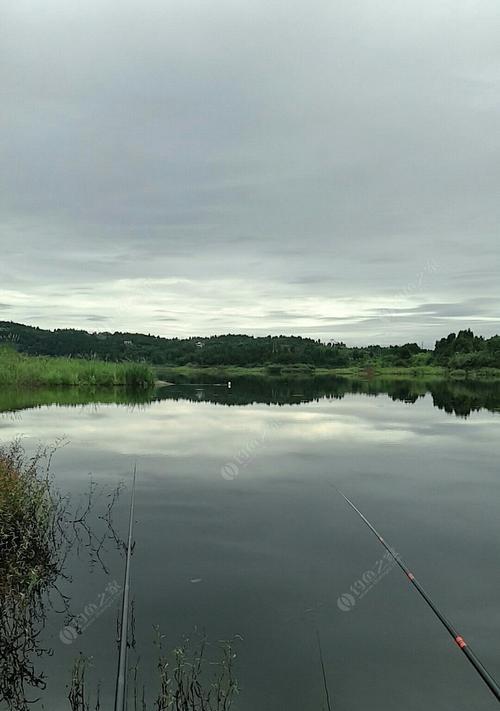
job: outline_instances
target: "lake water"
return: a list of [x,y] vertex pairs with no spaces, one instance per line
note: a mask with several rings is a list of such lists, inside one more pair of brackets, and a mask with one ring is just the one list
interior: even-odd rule
[[[147,689],[155,690],[154,624],[161,626],[167,648],[174,648],[198,626],[213,641],[238,637],[236,671],[242,690],[233,708],[242,711],[320,711],[325,706],[316,630],[320,633],[329,688],[336,709],[377,711],[439,709],[487,711],[498,705],[450,637],[400,571],[387,565],[382,547],[336,492],[334,484],[353,500],[410,565],[423,584],[494,675],[500,678],[500,394],[497,386],[482,384],[363,383],[296,381],[278,384],[242,382],[227,386],[164,387],[151,401],[114,403],[112,397],[95,397],[96,403],[70,405],[71,397],[63,393],[3,393],[0,397],[0,442],[22,435],[27,450],[64,436],[68,442],[54,457],[53,470],[60,488],[76,495],[86,489],[90,474],[108,492],[121,481],[129,482],[135,461],[138,469],[132,584],[135,607],[136,648]],[[112,708],[116,660],[116,619],[121,599],[106,586],[123,578],[123,558],[111,548],[105,555],[108,573],[74,556],[70,559],[72,612],[76,614],[107,594],[108,605],[75,640],[60,639],[65,616],[50,611],[43,635],[55,653],[36,661],[47,673],[47,689],[33,709],[64,711],[72,660],[81,652],[92,657],[91,682],[102,682],[102,709]],[[115,523],[125,537],[129,487],[116,506]]]

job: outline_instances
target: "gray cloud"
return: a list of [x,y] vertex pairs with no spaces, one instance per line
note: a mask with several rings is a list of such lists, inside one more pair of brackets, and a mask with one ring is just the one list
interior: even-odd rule
[[223,0],[205,6],[190,0],[180,2],[93,0],[83,5],[68,0],[33,1],[29,14],[21,1],[3,9],[1,80],[3,157],[0,173],[0,296],[13,318],[46,326],[97,326],[105,318],[110,329],[142,329],[169,335],[228,331],[275,332],[284,329],[353,341],[431,339],[452,328],[474,324],[486,335],[499,328],[494,311],[498,310],[500,146],[497,139],[499,119],[500,9],[496,1],[378,3],[317,0],[243,4]]
[[[87,320],[87,321],[100,323],[108,321],[108,317],[102,315],[96,314],[89,314],[83,317]],[[68,317],[72,318],[72,314]]]

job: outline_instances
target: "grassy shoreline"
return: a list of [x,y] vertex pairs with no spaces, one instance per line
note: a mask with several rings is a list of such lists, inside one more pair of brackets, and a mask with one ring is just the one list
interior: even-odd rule
[[224,383],[241,378],[255,378],[271,380],[290,380],[296,378],[326,377],[363,380],[381,379],[402,380],[433,380],[500,381],[500,369],[487,368],[470,370],[451,370],[444,367],[428,365],[398,366],[365,365],[335,368],[315,367],[307,364],[291,365],[266,365],[249,367],[239,366],[152,366],[145,363],[124,362],[118,363],[91,359],[25,355],[8,348],[0,348],[0,387],[5,386],[36,388],[44,387],[113,388],[119,387],[138,388],[152,388],[157,381],[177,384],[188,383]]
[[45,387],[119,387],[142,388],[154,386],[155,377],[152,368],[146,364],[129,362],[121,363],[106,362],[97,360],[43,356],[27,356],[8,348],[0,348],[0,386]]
[[329,376],[333,377],[362,379],[369,380],[376,378],[387,378],[405,380],[470,380],[495,381],[500,380],[500,369],[486,369],[466,371],[452,370],[439,366],[399,367],[367,366],[336,368],[327,368],[307,366],[281,366],[256,366],[252,367],[232,366],[203,367],[193,366],[153,366],[155,372],[160,380],[176,383],[224,382],[235,380],[240,377],[283,378]]

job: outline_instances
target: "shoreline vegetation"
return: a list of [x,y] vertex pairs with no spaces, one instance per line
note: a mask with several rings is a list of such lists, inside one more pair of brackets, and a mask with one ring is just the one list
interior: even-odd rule
[[186,384],[224,384],[241,379],[252,379],[272,382],[285,380],[322,378],[326,377],[368,381],[377,379],[438,381],[442,380],[489,381],[500,381],[500,368],[483,368],[471,370],[453,369],[435,365],[405,366],[386,366],[378,364],[331,368],[302,364],[284,365],[274,364],[258,366],[152,366],[146,363],[118,363],[82,358],[21,355],[10,347],[0,347],[0,387],[37,389],[44,388],[75,389],[81,391],[97,389],[115,393],[116,398],[122,390],[147,391],[155,387],[163,387]]
[[41,597],[44,591],[54,583],[58,576],[61,555],[58,549],[57,525],[60,502],[53,494],[47,466],[48,458],[43,452],[30,459],[26,458],[18,442],[0,449],[0,604],[2,611],[0,618],[0,703],[7,702],[7,709],[26,710],[26,686],[39,690],[44,684],[43,675],[35,670],[33,659],[41,648],[38,642],[40,620],[43,616]]
[[0,386],[44,387],[76,387],[85,388],[124,387],[134,389],[154,387],[155,378],[152,368],[146,364],[129,362],[123,363],[106,362],[93,359],[62,357],[38,356],[31,356],[20,353],[10,347],[0,347]]
[[500,368],[485,368],[467,371],[462,369],[449,369],[442,366],[422,366],[418,367],[404,366],[395,367],[374,365],[337,368],[326,368],[300,364],[293,366],[223,366],[212,367],[190,366],[155,366],[154,370],[158,378],[157,383],[161,385],[184,384],[224,384],[240,378],[284,379],[326,377],[363,380],[370,380],[376,378],[386,378],[408,380],[416,379],[435,380],[500,380]]
[[271,336],[259,337],[232,334],[198,338],[167,338],[143,334],[121,333],[92,333],[70,329],[45,330],[12,322],[0,321],[0,385],[41,386],[115,387],[143,388],[158,385],[190,383],[221,383],[241,377],[282,378],[325,376],[368,379],[376,377],[414,379],[500,380],[500,335],[487,338],[475,335],[469,328],[436,341],[433,349],[424,348],[415,343],[385,346],[375,345],[351,347],[333,340],[326,342],[298,336]]
[[[88,489],[76,499],[59,491],[51,472],[52,459],[59,447],[65,444],[60,439],[47,449],[41,446],[30,454],[26,453],[19,440],[0,445],[0,610],[0,707],[14,711],[27,711],[33,704],[32,698],[46,688],[46,677],[40,659],[53,653],[41,637],[48,615],[54,612],[66,616],[70,614],[70,600],[63,590],[70,578],[66,570],[66,562],[71,552],[81,556],[91,568],[100,565],[105,569],[101,556],[107,543],[118,546],[119,541],[112,525],[112,511],[120,491],[120,487],[109,493],[91,480]],[[94,503],[101,505],[93,515]]]

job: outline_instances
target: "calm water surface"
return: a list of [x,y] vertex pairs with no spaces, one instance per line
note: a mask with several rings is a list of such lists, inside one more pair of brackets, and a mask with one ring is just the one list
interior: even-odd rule
[[[54,404],[32,407],[27,396],[11,396],[0,419],[0,442],[22,435],[28,450],[65,435],[69,443],[55,457],[53,469],[61,489],[77,494],[87,488],[89,473],[108,490],[128,478],[137,459],[136,540],[132,571],[137,647],[147,687],[155,690],[154,625],[159,625],[171,649],[198,626],[214,641],[240,635],[236,672],[242,689],[234,708],[243,711],[320,711],[324,704],[315,628],[320,630],[330,689],[337,709],[379,711],[437,709],[488,711],[498,705],[436,619],[397,569],[384,569],[383,550],[331,486],[336,483],[359,506],[403,556],[495,676],[500,677],[500,476],[499,399],[493,386],[438,386],[426,394],[427,387],[397,384],[376,387],[340,386],[315,386],[298,382],[281,386],[237,384],[230,389],[214,386],[184,386],[162,390],[153,401],[136,404],[97,403],[75,406]],[[109,607],[69,645],[59,639],[65,616],[50,612],[44,634],[55,654],[39,661],[47,673],[47,689],[33,709],[65,710],[71,662],[80,652],[93,657],[92,682],[102,681],[103,708],[111,708],[116,662],[115,628],[120,596],[114,596]],[[123,559],[111,549],[105,557],[110,571],[89,570],[77,556],[70,560],[72,609],[76,613],[98,599],[112,580],[122,581]],[[129,491],[124,492],[116,511],[116,522],[124,535]]]

